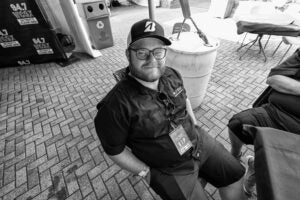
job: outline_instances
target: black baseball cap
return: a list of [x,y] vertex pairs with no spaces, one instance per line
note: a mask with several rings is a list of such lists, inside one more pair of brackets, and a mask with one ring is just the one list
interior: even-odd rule
[[140,21],[139,21],[132,25],[132,26],[127,39],[127,45],[128,47],[135,42],[140,39],[145,38],[151,37],[159,39],[165,43],[165,45],[171,45],[171,41],[168,39],[164,37],[164,30],[162,26],[160,24],[153,20],[149,19],[144,19]]

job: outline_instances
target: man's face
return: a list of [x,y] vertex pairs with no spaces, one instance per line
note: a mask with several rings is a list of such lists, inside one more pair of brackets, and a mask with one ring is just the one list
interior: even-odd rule
[[[163,41],[160,40],[155,38],[145,38],[137,41],[129,47],[126,53],[129,63],[129,68],[132,75],[137,78],[147,82],[153,82],[159,79],[163,74],[165,70],[165,57],[161,59],[157,59],[153,56],[152,51],[148,57],[143,60],[138,59],[142,57],[137,55],[139,53],[135,50],[142,49],[147,49],[151,51],[152,50],[159,48],[165,48]],[[159,53],[160,52],[156,52],[156,54]]]

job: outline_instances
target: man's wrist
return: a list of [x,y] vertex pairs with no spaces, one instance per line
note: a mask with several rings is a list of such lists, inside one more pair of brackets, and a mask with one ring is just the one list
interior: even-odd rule
[[145,178],[149,172],[150,170],[151,169],[147,166],[145,166],[138,174],[138,176]]

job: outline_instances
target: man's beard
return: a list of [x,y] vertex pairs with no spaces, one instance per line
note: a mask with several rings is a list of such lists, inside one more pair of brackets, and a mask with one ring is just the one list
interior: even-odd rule
[[135,66],[134,68],[131,61],[129,63],[129,68],[131,75],[132,75],[137,78],[146,82],[152,82],[157,81],[164,73],[166,68],[165,66],[163,61],[163,63],[159,63],[157,67],[154,69],[158,70],[158,74],[154,75],[150,74],[147,74],[146,70],[145,72],[141,71],[144,69],[136,70]]

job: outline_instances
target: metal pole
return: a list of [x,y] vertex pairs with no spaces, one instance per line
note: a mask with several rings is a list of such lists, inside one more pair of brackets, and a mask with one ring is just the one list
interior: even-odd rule
[[153,20],[155,20],[155,17],[154,12],[155,6],[153,0],[148,0],[148,4],[149,14],[149,18]]

